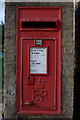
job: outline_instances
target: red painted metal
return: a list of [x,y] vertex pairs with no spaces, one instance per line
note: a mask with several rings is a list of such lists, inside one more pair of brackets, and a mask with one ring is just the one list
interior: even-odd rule
[[[17,106],[16,110],[18,114],[60,114],[61,100],[61,8],[59,7],[18,7],[17,10],[17,31],[16,50],[16,89],[17,87],[16,96],[16,106]],[[31,74],[30,71],[30,47],[39,47],[43,48],[43,47],[47,48],[47,63],[46,67],[47,69],[47,73],[45,74]],[[37,24],[38,24],[37,21],[45,27],[40,27],[40,26],[36,28],[33,23],[35,22]],[[36,46],[35,41],[38,40],[36,39],[41,40],[41,45]],[[31,23],[33,26],[31,27],[27,26],[27,25],[29,22],[33,22]],[[50,22],[50,27],[46,27],[47,23],[48,25]],[[42,22],[44,22],[45,26],[44,26]],[[23,23],[21,22],[24,22],[24,25],[22,26]],[[52,24],[53,22],[54,26]]]

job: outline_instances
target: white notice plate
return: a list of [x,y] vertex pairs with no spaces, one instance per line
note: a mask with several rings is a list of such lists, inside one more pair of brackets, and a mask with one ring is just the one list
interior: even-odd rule
[[30,73],[35,74],[47,74],[47,48],[45,47],[30,47]]

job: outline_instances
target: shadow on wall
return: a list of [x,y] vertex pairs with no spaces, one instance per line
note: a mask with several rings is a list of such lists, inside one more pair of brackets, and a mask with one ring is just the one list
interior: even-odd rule
[[75,68],[74,83],[74,120],[80,120],[80,2],[76,5],[75,22],[76,20],[75,25],[76,25],[75,28],[75,63],[76,67]]

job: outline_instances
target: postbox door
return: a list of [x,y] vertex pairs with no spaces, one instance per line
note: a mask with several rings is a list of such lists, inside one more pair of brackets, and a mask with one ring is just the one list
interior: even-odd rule
[[42,42],[42,44],[38,46],[35,44],[35,40],[22,39],[22,64],[23,68],[22,77],[23,77],[22,82],[22,95],[23,93],[22,103],[23,107],[32,108],[56,108],[56,53],[56,40],[50,39],[52,40],[41,40]]

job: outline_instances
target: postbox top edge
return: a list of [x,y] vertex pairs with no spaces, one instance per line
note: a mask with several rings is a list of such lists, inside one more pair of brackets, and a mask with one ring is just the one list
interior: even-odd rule
[[62,7],[17,7],[17,9],[30,9],[28,8],[32,9],[30,8],[35,9],[60,9],[61,11]]

